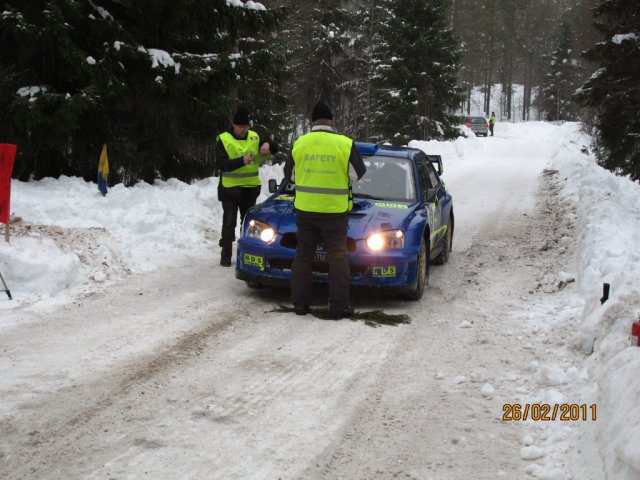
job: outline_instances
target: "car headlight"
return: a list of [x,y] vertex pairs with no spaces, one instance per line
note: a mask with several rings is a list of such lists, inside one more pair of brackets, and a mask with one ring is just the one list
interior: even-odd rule
[[273,242],[276,236],[276,232],[274,228],[267,224],[258,220],[252,219],[249,223],[246,235],[251,238],[259,239],[266,243],[270,243]]
[[366,241],[368,247],[373,251],[379,251],[387,249],[395,249],[404,247],[404,233],[400,230],[391,230],[389,231],[377,232],[370,235]]

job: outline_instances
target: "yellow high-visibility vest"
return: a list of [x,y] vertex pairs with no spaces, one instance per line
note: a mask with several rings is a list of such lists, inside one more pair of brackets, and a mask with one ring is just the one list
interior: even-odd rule
[[252,187],[261,185],[259,174],[260,157],[259,152],[259,137],[256,132],[249,130],[246,139],[242,140],[237,139],[229,132],[224,132],[217,137],[222,143],[230,159],[252,155],[254,156],[254,162],[229,172],[221,172],[220,176],[223,187],[227,188],[239,186],[240,187]]
[[295,208],[304,211],[322,213],[342,213],[352,210],[352,198],[348,172],[348,166],[353,140],[345,136],[330,132],[322,131],[312,131],[298,138],[293,145],[292,152],[295,169],[295,186],[296,194],[294,202]]

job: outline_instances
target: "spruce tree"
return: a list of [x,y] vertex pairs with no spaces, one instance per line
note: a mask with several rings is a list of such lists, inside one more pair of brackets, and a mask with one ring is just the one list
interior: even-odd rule
[[379,3],[388,13],[386,20],[380,24],[382,41],[378,46],[374,59],[376,66],[374,81],[377,88],[378,107],[374,121],[380,136],[380,140],[403,144],[412,139],[451,138],[458,135],[457,125],[458,119],[450,113],[458,106],[462,98],[460,91],[456,86],[460,55],[458,44],[448,24],[447,10],[439,0],[416,2],[412,0],[386,0]]
[[103,143],[108,144],[113,180],[131,184],[140,180],[151,182],[158,178],[175,177],[186,181],[212,174],[215,133],[227,128],[232,113],[239,102],[259,103],[253,98],[268,99],[282,97],[280,69],[282,59],[267,53],[262,39],[276,28],[280,15],[267,11],[259,3],[221,0],[143,0],[131,1],[15,0],[3,2],[0,17],[0,68],[3,74],[1,79],[0,108],[10,120],[0,125],[0,137],[19,144],[19,156],[14,173],[24,179],[65,174],[95,179],[98,157]]
[[578,91],[576,97],[580,103],[595,112],[595,150],[599,163],[606,168],[618,174],[628,175],[635,180],[640,180],[640,90],[640,10],[636,3],[619,0],[602,1],[595,11],[596,26],[603,35],[603,40],[585,53],[586,58],[595,64],[598,68],[592,76]]
[[554,121],[577,121],[577,106],[572,96],[577,87],[580,73],[580,65],[574,49],[575,41],[572,25],[566,20],[560,23],[557,33],[557,45],[555,50],[547,56],[547,67],[543,83],[535,102],[535,106],[542,112],[547,120]]
[[292,78],[292,83],[289,89],[294,98],[294,107],[298,116],[295,130],[300,131],[308,127],[309,116],[313,106],[319,100],[326,102],[333,108],[336,122],[336,128],[346,133],[351,133],[348,123],[349,113],[354,110],[350,101],[356,96],[352,80],[356,67],[353,43],[355,23],[353,13],[341,7],[342,2],[338,0],[321,0],[314,2],[297,4],[287,24],[290,35],[289,67]]
[[[268,11],[245,9],[233,9],[231,20],[236,27],[231,30],[236,32],[234,58],[237,83],[235,87],[237,100],[232,106],[236,103],[248,107],[252,113],[253,127],[261,136],[270,136],[283,147],[277,158],[284,161],[291,118],[291,107],[292,103],[289,93],[285,87],[291,76],[290,70],[287,66],[287,51],[280,32],[289,13],[288,8],[275,8]],[[260,29],[256,30],[256,22],[260,25]]]
[[83,127],[82,115],[97,105],[99,95],[91,85],[91,59],[82,45],[85,41],[77,26],[86,16],[86,3],[68,0],[50,1],[23,0],[19,2],[4,2],[0,15],[0,60],[1,80],[0,109],[3,113],[3,120],[0,124],[0,136],[4,141],[18,144],[18,154],[13,175],[24,179],[75,173],[68,153],[73,149],[73,138]]
[[353,70],[349,81],[351,89],[350,94],[346,96],[345,101],[348,106],[343,114],[347,116],[351,130],[356,137],[365,141],[375,142],[383,138],[376,121],[379,115],[380,100],[387,87],[380,87],[378,67],[381,58],[386,57],[387,45],[385,24],[389,17],[388,2],[379,0],[362,0],[357,2],[352,14],[352,26],[350,32],[351,37],[349,47],[353,55]]

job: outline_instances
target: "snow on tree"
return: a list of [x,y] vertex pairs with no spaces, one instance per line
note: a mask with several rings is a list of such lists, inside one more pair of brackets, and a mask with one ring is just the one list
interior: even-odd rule
[[575,93],[579,102],[594,112],[595,150],[599,163],[606,168],[619,174],[628,175],[633,179],[640,180],[640,90],[640,10],[635,2],[605,0],[595,10],[596,26],[605,38],[585,53],[586,58],[599,68],[586,83]]

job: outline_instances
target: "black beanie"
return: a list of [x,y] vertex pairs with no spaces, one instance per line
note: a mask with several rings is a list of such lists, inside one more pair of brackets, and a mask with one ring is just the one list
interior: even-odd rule
[[250,125],[249,114],[249,110],[246,108],[242,107],[238,107],[236,112],[233,118],[232,123],[236,125]]
[[322,102],[318,102],[314,107],[312,113],[311,122],[315,121],[319,119],[333,120],[333,115],[331,110],[329,106]]

